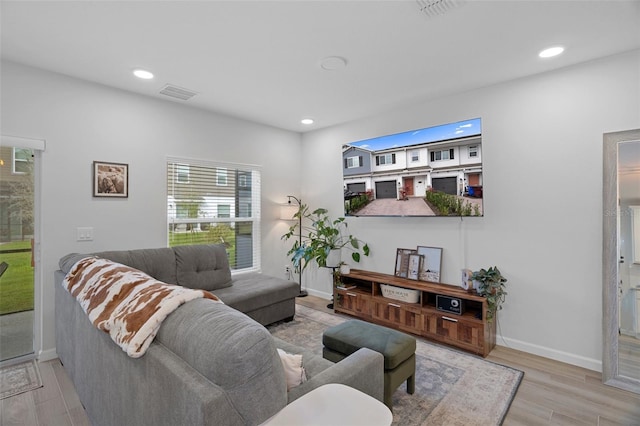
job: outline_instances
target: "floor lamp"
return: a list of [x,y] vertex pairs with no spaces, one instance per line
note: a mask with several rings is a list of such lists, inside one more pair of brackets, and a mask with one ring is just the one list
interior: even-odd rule
[[[296,218],[295,216],[299,211],[302,204],[301,200],[295,197],[296,196],[287,195],[288,199],[288,205],[282,206],[280,215],[282,220],[298,220],[298,229],[299,233],[298,237],[299,245],[302,246],[302,215]],[[303,259],[300,259],[300,263],[298,267],[299,295],[296,297],[304,297],[308,295],[307,291],[302,289],[302,265]],[[297,207],[292,204],[292,199],[296,201]]]

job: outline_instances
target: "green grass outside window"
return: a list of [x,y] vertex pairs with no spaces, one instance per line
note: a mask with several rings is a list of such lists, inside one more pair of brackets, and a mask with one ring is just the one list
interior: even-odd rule
[[[0,315],[22,311],[33,310],[34,306],[34,279],[33,268],[31,265],[31,251],[17,253],[0,253],[0,261],[8,262],[9,266],[0,279]],[[14,242],[0,245],[0,251],[20,249],[30,249],[31,245],[30,241],[19,242]]]

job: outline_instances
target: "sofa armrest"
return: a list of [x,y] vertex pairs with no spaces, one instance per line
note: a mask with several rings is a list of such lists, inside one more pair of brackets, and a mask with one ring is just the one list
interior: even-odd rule
[[324,370],[300,385],[292,389],[288,393],[288,402],[290,403],[296,399],[316,388],[329,383],[337,383],[346,385],[359,390],[375,398],[380,401],[383,401],[384,380],[384,359],[383,355],[367,348],[361,348],[346,358]]

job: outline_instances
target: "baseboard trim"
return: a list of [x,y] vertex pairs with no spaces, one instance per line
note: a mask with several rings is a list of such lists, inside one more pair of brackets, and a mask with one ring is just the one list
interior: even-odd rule
[[[498,345],[540,356],[554,360],[585,368],[597,372],[602,372],[602,361],[581,356],[525,342],[514,339],[498,336]],[[499,343],[504,342],[504,344]]]
[[[497,340],[499,345],[558,361],[581,367],[598,372],[602,372],[602,361],[581,356],[574,354],[561,351],[546,347],[525,342],[514,339],[498,336]],[[308,294],[319,297],[328,301],[332,299],[332,294],[308,288],[306,289]]]
[[627,329],[620,328],[620,334],[633,337],[636,337],[636,335],[635,331],[631,330],[627,330]]
[[330,293],[323,292],[316,290],[308,288],[304,289],[307,291],[309,295],[312,295],[330,301],[332,298],[332,294]]
[[58,356],[55,348],[51,348],[53,349],[41,350],[39,351],[38,356],[37,358],[39,362],[44,362],[52,360],[58,358]]

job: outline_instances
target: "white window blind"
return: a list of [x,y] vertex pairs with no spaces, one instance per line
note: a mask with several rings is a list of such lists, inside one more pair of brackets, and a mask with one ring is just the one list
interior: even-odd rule
[[[168,242],[169,247],[191,244],[225,244],[232,272],[260,270],[260,173],[259,166],[221,163],[170,157],[167,161],[167,196]],[[184,179],[184,170],[188,170],[188,179]]]

